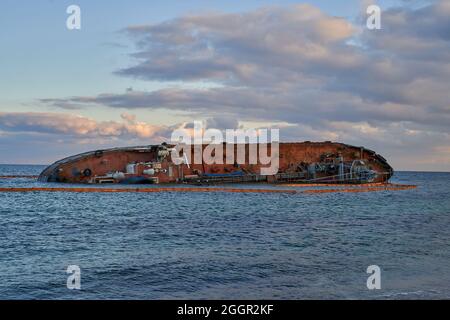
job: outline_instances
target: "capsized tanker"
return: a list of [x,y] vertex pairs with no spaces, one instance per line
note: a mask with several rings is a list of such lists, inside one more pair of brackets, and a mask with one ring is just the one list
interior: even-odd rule
[[[272,174],[263,174],[261,169],[268,166],[250,160],[247,155],[242,163],[225,161],[231,155],[233,160],[238,158],[238,145],[234,145],[230,148],[223,148],[223,155],[224,161],[216,161],[220,163],[207,164],[203,159],[198,163],[190,163],[189,159],[194,159],[195,146],[189,154],[183,153],[180,159],[172,159],[173,149],[177,146],[166,144],[108,149],[88,152],[66,158],[56,162],[45,169],[39,176],[39,181],[48,182],[101,184],[110,183],[137,184],[147,184],[189,183],[196,184],[234,183],[252,183],[256,182],[275,183],[293,182],[298,183],[334,183],[338,184],[347,183],[368,183],[387,182],[393,174],[393,169],[383,157],[375,152],[362,147],[327,141],[323,142],[306,142],[297,143],[278,143],[278,170]],[[244,144],[245,154],[248,155],[250,150],[256,145]],[[200,145],[200,150],[205,151],[206,145]],[[269,143],[268,148],[270,153],[272,147]]]

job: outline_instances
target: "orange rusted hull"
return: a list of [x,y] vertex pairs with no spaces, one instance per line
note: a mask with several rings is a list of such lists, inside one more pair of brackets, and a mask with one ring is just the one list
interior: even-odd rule
[[[309,184],[380,183],[389,180],[393,173],[393,169],[384,158],[373,151],[367,149],[334,142],[303,142],[301,143],[279,143],[279,164],[277,173],[269,175],[261,175],[261,169],[269,166],[250,161],[248,156],[240,164],[234,163],[223,164],[219,163],[209,164],[203,162],[196,164],[187,162],[176,164],[168,150],[174,146],[162,145],[109,149],[90,152],[74,156],[58,161],[44,170],[39,177],[39,181],[54,182],[81,183],[156,183],[160,184],[171,183],[229,183],[250,182],[285,183]],[[238,158],[238,145],[231,147],[234,159]],[[244,145],[246,156],[255,145]],[[185,158],[194,159],[195,146]],[[197,146],[204,151],[207,145]],[[223,158],[228,158],[224,147]],[[269,143],[269,153],[272,151]]]

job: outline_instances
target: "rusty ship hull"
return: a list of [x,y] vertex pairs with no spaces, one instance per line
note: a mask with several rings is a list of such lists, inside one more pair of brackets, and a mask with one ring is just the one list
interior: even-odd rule
[[[319,142],[279,143],[279,165],[277,173],[269,175],[261,175],[261,168],[266,167],[259,163],[253,164],[246,158],[243,164],[207,164],[203,162],[199,164],[177,163],[171,159],[171,154],[169,150],[174,147],[166,144],[134,147],[117,148],[93,151],[69,157],[56,162],[45,169],[39,176],[39,181],[46,182],[105,184],[103,183],[152,184],[189,183],[197,184],[259,182],[272,183],[294,182],[301,183],[376,183],[388,181],[393,174],[393,169],[382,156],[371,150],[361,147],[328,141]],[[237,155],[237,145],[233,145],[233,149],[235,160]],[[250,145],[246,144],[245,149],[247,155]],[[223,152],[224,160],[227,156],[225,148]],[[194,148],[190,159],[193,159]],[[200,148],[205,149],[206,144]]]

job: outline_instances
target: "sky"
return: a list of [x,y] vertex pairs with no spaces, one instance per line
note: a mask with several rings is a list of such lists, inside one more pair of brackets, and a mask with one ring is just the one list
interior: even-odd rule
[[[282,141],[336,141],[370,148],[383,155],[398,170],[450,171],[450,1],[403,0],[293,1],[248,0],[244,1],[203,0],[163,1],[85,1],[3,0],[0,11],[0,163],[33,164],[48,164],[67,156],[86,151],[117,146],[143,145],[169,141],[171,131],[199,120],[214,128],[279,128]],[[366,9],[371,3],[381,6],[381,30],[368,30]],[[66,28],[67,7],[73,4],[81,7],[81,30],[70,30]]]

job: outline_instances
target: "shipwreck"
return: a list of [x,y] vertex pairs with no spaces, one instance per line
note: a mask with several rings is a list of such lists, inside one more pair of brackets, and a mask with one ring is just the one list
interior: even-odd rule
[[[257,182],[274,183],[305,183],[350,184],[387,182],[393,174],[393,169],[383,157],[374,151],[361,147],[328,141],[324,142],[307,142],[297,143],[279,143],[277,151],[278,165],[276,173],[270,174],[261,174],[264,165],[260,163],[253,163],[247,156],[242,163],[206,163],[202,161],[198,163],[191,163],[195,156],[193,150],[187,154],[182,154],[180,159],[173,159],[172,152],[175,146],[164,143],[157,145],[117,148],[93,151],[71,156],[56,162],[46,168],[40,175],[38,181],[45,182],[99,184],[113,183],[132,184],[173,184],[177,183],[194,184],[239,183],[253,183]],[[229,145],[223,153],[223,159],[237,158],[239,145],[233,145],[230,152]],[[244,148],[247,153],[254,146],[245,143]],[[207,146],[201,144],[200,149],[204,150]],[[272,148],[268,143],[268,149]]]

